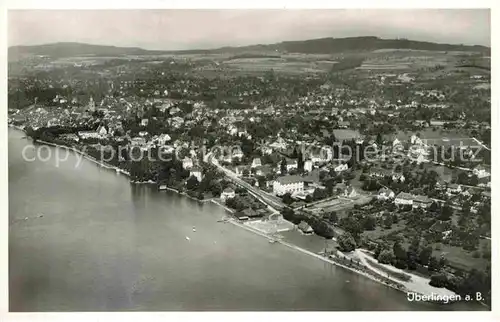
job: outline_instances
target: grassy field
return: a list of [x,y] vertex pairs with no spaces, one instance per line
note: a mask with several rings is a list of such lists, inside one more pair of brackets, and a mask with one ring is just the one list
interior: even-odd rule
[[272,69],[277,72],[292,73],[321,73],[328,72],[332,66],[332,62],[314,62],[305,60],[301,61],[296,59],[292,60],[288,60],[283,58],[241,58],[225,61],[223,63],[224,67],[234,70],[245,71],[268,71]]
[[400,140],[404,140],[409,141],[412,135],[419,133],[421,138],[430,140],[433,139],[440,139],[444,138],[453,139],[457,139],[466,138],[467,135],[458,131],[454,130],[448,130],[438,129],[434,130],[429,127],[415,132],[407,131],[399,131],[394,135],[389,135],[384,138],[387,139],[394,139],[395,137]]
[[483,239],[480,243],[479,250],[481,256],[478,258],[474,258],[473,255],[474,252],[470,252],[466,251],[462,248],[457,246],[444,245],[440,245],[440,250],[433,250],[433,256],[440,257],[442,254],[446,258],[451,265],[462,269],[469,270],[475,268],[479,270],[483,270],[491,263],[488,259],[482,258],[482,252],[481,252],[483,245],[487,245],[488,248],[491,249],[491,241]]
[[371,231],[366,231],[361,234],[365,236],[372,240],[376,240],[382,237],[392,233],[396,231],[400,231],[404,229],[405,228],[405,224],[401,221],[392,225],[391,229],[385,229],[379,226],[377,226],[375,230]]

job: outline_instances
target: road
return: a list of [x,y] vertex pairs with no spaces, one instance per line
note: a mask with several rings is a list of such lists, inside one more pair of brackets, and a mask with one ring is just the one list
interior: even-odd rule
[[278,212],[287,206],[281,201],[281,199],[253,186],[241,179],[232,171],[223,167],[216,163],[209,162],[214,165],[228,177],[232,181],[239,186],[247,190],[251,194],[262,202],[269,206],[273,211]]

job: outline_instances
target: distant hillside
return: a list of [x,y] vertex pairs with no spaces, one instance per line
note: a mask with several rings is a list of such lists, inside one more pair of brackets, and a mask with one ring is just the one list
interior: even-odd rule
[[370,51],[382,49],[409,49],[418,50],[441,51],[459,51],[480,52],[485,54],[490,52],[490,48],[482,46],[472,46],[445,44],[441,44],[429,42],[425,42],[402,39],[383,39],[375,37],[353,37],[349,38],[327,38],[299,41],[288,41],[270,46],[276,46],[276,50],[301,53],[314,53],[318,54],[337,53],[352,51]]
[[98,56],[111,56],[134,55],[153,55],[166,53],[163,51],[147,50],[135,47],[121,47],[111,46],[95,45],[80,43],[52,43],[54,44],[49,44],[29,46],[18,46],[10,47],[8,51],[8,55],[13,57],[28,54],[41,55],[53,57],[64,57],[85,56],[89,55]]
[[94,45],[79,43],[58,43],[42,45],[28,46],[15,46],[9,48],[9,57],[12,57],[27,54],[44,55],[54,57],[66,57],[86,55],[105,56],[146,55],[177,54],[197,54],[226,53],[241,54],[249,52],[278,52],[318,54],[325,54],[349,52],[364,52],[382,49],[405,49],[439,51],[457,51],[478,52],[489,55],[491,50],[489,47],[481,46],[472,46],[448,44],[442,44],[401,39],[383,39],[376,37],[370,36],[366,37],[334,38],[326,38],[297,41],[287,41],[275,44],[246,46],[240,47],[224,47],[216,49],[187,50],[175,51],[147,50],[135,47],[121,47]]

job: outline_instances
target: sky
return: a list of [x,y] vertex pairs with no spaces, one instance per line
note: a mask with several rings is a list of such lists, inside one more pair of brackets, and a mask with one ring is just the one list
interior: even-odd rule
[[8,46],[21,45],[32,45],[59,42],[81,42],[95,44],[134,47],[163,50],[200,49],[258,44],[266,44],[290,40],[300,40],[329,37],[377,36],[383,38],[404,38],[415,40],[445,43],[490,46],[490,9],[371,9],[271,10],[135,10],[8,10]]

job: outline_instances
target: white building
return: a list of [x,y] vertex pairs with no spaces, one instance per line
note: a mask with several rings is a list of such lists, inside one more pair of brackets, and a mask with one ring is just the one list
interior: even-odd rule
[[108,132],[104,126],[102,125],[97,129],[97,133],[102,137],[106,136],[108,133]]
[[189,169],[193,167],[193,160],[191,158],[185,157],[187,158],[184,158],[182,162],[183,162],[183,168],[185,169]]
[[100,136],[97,132],[93,131],[80,131],[79,130],[78,135],[81,139],[96,138],[100,138]]
[[286,165],[287,171],[291,171],[292,169],[296,169],[298,168],[298,164],[297,160],[293,159],[287,159],[286,161]]
[[190,171],[190,177],[193,176],[197,178],[198,182],[201,182],[202,180],[202,173],[201,169],[197,167],[192,167]]
[[242,153],[241,149],[234,149],[232,152],[232,156],[231,154],[232,159],[237,158],[235,159],[239,159],[241,160],[244,156],[243,151]]
[[146,140],[142,137],[135,137],[130,140],[132,146],[142,146],[146,144]]
[[262,166],[261,159],[259,158],[254,158],[252,162],[251,168],[256,168],[260,166]]
[[161,134],[158,138],[158,144],[160,145],[164,145],[171,140],[171,137],[167,134]]
[[313,162],[310,160],[306,160],[304,163],[304,170],[309,172],[312,171],[313,167]]
[[235,197],[235,190],[229,187],[225,189],[224,190],[221,194],[221,199],[224,203],[227,199],[231,199]]
[[394,191],[390,190],[392,189],[385,188],[381,188],[378,192],[377,199],[380,200],[385,200],[394,199],[395,195]]
[[397,181],[404,182],[405,180],[405,176],[401,173],[393,173],[392,175],[392,179],[393,181]]
[[348,166],[345,162],[345,164],[341,164],[335,167],[334,170],[334,171],[338,173],[341,172],[348,170]]
[[403,192],[400,192],[396,197],[394,201],[397,206],[402,205],[400,206],[409,205],[413,205],[413,197],[411,194]]
[[353,188],[355,187],[349,186],[348,188],[344,190],[344,196],[350,198],[356,197],[357,195],[357,193],[355,189]]
[[477,165],[473,170],[473,174],[477,176],[480,179],[485,177],[489,177],[491,174],[489,170],[484,166],[482,165]]
[[304,180],[299,176],[295,175],[286,176],[280,177],[275,180],[273,184],[273,190],[274,194],[279,196],[283,195],[287,193],[292,193],[290,194],[296,193],[303,192],[304,188]]
[[414,134],[415,135],[412,135],[410,139],[410,143],[415,145],[419,145],[423,144],[422,140]]
[[447,192],[451,194],[461,193],[462,189],[461,185],[457,184],[449,184],[447,188]]

